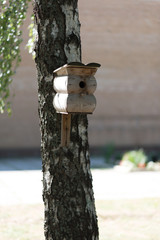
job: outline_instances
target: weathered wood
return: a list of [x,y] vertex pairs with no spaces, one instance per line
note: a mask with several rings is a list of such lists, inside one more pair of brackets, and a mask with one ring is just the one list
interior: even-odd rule
[[90,66],[83,65],[82,63],[78,63],[74,62],[76,63],[71,63],[74,65],[68,64],[70,65],[67,64],[55,70],[54,73],[56,76],[54,79],[54,84],[53,82],[54,89],[57,93],[55,97],[54,98],[53,104],[57,112],[64,113],[92,113],[94,110],[96,106],[96,100],[94,96],[92,94],[95,92],[97,85],[95,77],[93,76],[97,70],[99,64],[95,65],[91,64]]
[[94,109],[95,111],[96,103],[96,99],[93,94],[86,95],[88,94],[56,94],[53,101],[54,108],[55,108],[57,112],[62,113],[93,113]]
[[96,80],[94,76],[81,76],[71,75],[69,76],[58,76],[54,78],[54,90],[58,93],[69,93],[67,94],[74,93],[82,93],[91,94],[95,92],[97,85]]
[[82,66],[75,66],[67,65],[67,64],[59,68],[54,71],[54,74],[57,74],[58,76],[67,75],[74,75],[87,76],[91,76],[95,75],[96,72],[98,67]]
[[68,146],[70,142],[70,138],[71,122],[71,114],[62,114],[61,129],[61,145],[62,147],[67,146]]

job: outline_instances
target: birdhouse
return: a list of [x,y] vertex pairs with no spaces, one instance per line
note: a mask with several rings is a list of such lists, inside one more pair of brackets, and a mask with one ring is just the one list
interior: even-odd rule
[[94,75],[96,73],[97,69],[100,65],[95,63],[93,63],[86,65],[79,63],[71,63],[63,66],[55,70],[54,73],[56,76],[54,79],[54,89],[57,93],[55,97],[54,98],[53,104],[55,108],[58,113],[92,113],[94,110],[96,106],[96,100],[93,94],[95,92],[97,84]]
[[54,77],[55,75],[53,86],[56,93],[53,101],[53,105],[57,112],[62,114],[62,128],[70,129],[69,125],[70,121],[70,114],[74,113],[78,113],[91,114],[95,110],[96,104],[96,99],[93,93],[95,92],[97,85],[96,80],[94,76],[100,64],[96,63],[90,63],[86,65],[78,62],[73,62],[63,66],[59,68],[54,71]]

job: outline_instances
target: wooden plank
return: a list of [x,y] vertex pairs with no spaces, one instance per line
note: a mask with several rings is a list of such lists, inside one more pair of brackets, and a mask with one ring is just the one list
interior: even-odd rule
[[94,109],[95,111],[96,103],[96,99],[94,95],[92,94],[65,94],[61,93],[63,94],[56,94],[53,101],[54,109],[55,107],[56,111],[62,113],[62,112],[67,113],[93,113]]
[[62,118],[61,129],[61,145],[62,147],[67,146],[68,146],[70,142],[70,138],[71,122],[71,114],[62,114]]
[[87,76],[93,76],[96,72],[98,68],[99,67],[87,66],[78,66],[72,65],[74,66],[68,65],[67,64],[63,66],[55,70],[56,71],[52,72],[58,76],[71,75]]

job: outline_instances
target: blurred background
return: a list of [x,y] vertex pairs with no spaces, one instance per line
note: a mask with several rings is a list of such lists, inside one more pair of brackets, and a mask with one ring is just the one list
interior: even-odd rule
[[[101,68],[97,71],[96,76],[98,87],[95,93],[97,100],[97,106],[93,115],[89,116],[89,140],[91,152],[91,168],[93,179],[93,187],[95,195],[100,234],[100,240],[156,240],[160,240],[160,190],[159,186],[160,178],[160,55],[160,0],[79,0],[79,11],[81,24],[82,58],[82,63],[97,62],[101,64]],[[39,129],[36,69],[34,61],[26,48],[29,33],[28,28],[32,11],[32,6],[30,6],[27,18],[23,26],[23,42],[21,46],[22,61],[15,75],[11,88],[12,115],[0,114],[0,187],[1,191],[0,204],[0,239],[7,240],[16,240],[20,239],[29,240],[33,239],[43,240],[43,214],[40,149],[40,133]],[[113,167],[116,163],[121,164]]]
[[[98,0],[81,0],[79,3],[79,9],[81,25],[82,55],[82,63],[97,62],[102,64],[96,75],[98,86],[97,90],[95,94],[97,99],[97,106],[93,115],[89,117],[89,139],[91,152],[101,154],[110,145],[117,149],[131,149],[135,148],[154,149],[159,149],[160,137],[160,56],[160,20],[159,16],[160,8],[158,1],[136,0]],[[32,7],[30,6],[27,18],[23,26],[23,42],[21,46],[22,61],[16,73],[11,87],[12,95],[11,99],[13,112],[11,118],[6,114],[0,115],[0,156],[40,156],[40,136],[38,114],[36,68],[31,56],[25,46],[28,40],[28,28]]]

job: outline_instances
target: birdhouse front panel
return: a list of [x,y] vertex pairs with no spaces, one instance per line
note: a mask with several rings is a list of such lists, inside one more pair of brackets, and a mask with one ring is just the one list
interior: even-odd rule
[[96,98],[91,94],[70,94],[60,94],[58,92],[54,98],[53,104],[58,113],[64,113],[91,113],[95,110],[96,104]]
[[54,98],[53,103],[54,107],[58,113],[92,113],[94,110],[96,106],[96,100],[93,94],[95,92],[97,85],[94,75],[96,73],[97,69],[100,65],[95,63],[90,63],[92,64],[85,65],[81,63],[72,63],[64,65],[60,68],[59,68],[54,71],[54,75],[56,75],[54,79],[53,86],[55,91],[57,92]]
[[55,77],[54,82],[54,90],[58,93],[69,93],[67,94],[74,93],[79,93],[92,94],[95,92],[97,85],[96,80],[94,76],[80,76],[73,75],[69,76],[59,76]]

